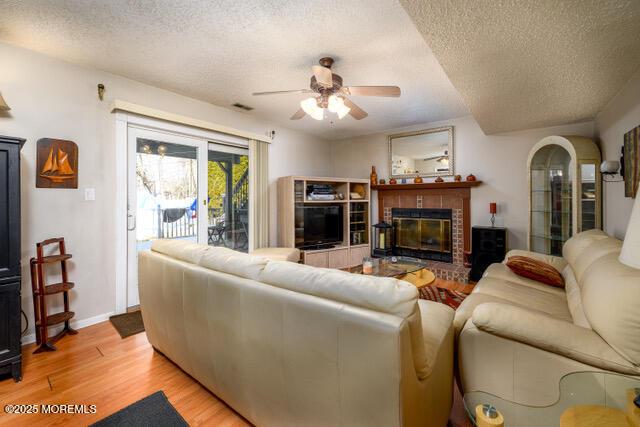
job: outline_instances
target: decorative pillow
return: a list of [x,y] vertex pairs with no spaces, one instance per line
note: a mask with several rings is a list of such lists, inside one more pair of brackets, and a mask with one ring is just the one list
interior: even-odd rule
[[564,279],[560,272],[552,266],[546,263],[536,259],[523,256],[513,256],[508,258],[506,265],[516,274],[551,286],[564,288]]

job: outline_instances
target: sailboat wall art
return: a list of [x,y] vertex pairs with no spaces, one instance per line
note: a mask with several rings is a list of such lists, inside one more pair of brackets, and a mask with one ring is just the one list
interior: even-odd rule
[[42,138],[37,141],[36,188],[53,188],[74,189],[78,189],[78,146],[72,141],[47,138]]

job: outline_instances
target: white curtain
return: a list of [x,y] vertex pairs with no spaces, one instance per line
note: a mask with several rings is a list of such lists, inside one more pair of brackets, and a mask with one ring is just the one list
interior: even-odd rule
[[249,140],[249,250],[266,247],[269,247],[269,230],[270,224],[269,220],[268,167],[268,143],[255,140]]

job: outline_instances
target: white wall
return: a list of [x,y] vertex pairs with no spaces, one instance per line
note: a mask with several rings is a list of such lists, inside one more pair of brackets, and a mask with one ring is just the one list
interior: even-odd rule
[[[640,125],[640,70],[634,76],[597,116],[595,123],[595,133],[601,147],[604,160],[616,160],[620,158],[621,148],[624,142],[623,137],[625,133]],[[618,238],[623,238],[627,227],[634,199],[624,197],[624,185],[621,181],[616,183],[607,183],[603,184],[605,206],[610,207],[604,211],[604,230]],[[621,179],[617,175],[615,179]]]
[[[489,225],[488,203],[498,202],[498,210],[496,225],[504,225],[509,229],[508,243],[510,248],[527,248],[528,207],[526,162],[530,150],[535,143],[544,137],[551,135],[577,135],[593,137],[593,122],[583,123],[486,136],[471,115],[456,119],[391,130],[387,132],[332,142],[333,175],[365,178],[369,176],[372,164],[376,166],[378,177],[388,179],[388,144],[387,135],[395,133],[450,125],[454,126],[455,173],[464,177],[472,172],[483,184],[471,190],[471,219],[473,225]],[[374,219],[378,211],[374,210]]]
[[[76,313],[76,319],[81,321],[112,312],[115,307],[115,289],[113,240],[115,233],[114,207],[116,194],[114,170],[115,116],[109,111],[112,100],[118,99],[190,117],[261,134],[273,129],[277,133],[270,150],[271,240],[276,243],[276,194],[275,179],[279,176],[294,174],[326,175],[330,173],[330,146],[325,141],[255,119],[250,115],[229,110],[114,75],[77,66],[23,49],[0,43],[0,91],[12,109],[8,114],[0,114],[0,134],[27,138],[22,154],[22,238],[23,308],[33,326],[32,305],[28,266],[30,257],[34,256],[36,242],[52,237],[65,236],[69,253],[74,255],[70,275],[77,288],[72,294],[71,307]],[[79,146],[79,186],[77,190],[35,189],[35,142],[44,137],[73,140]],[[84,201],[85,187],[95,187],[97,200],[90,202]],[[105,101],[98,101],[96,86],[100,82],[106,86]]]

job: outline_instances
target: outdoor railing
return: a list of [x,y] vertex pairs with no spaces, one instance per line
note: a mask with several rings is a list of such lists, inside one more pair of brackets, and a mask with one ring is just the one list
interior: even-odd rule
[[233,210],[236,211],[244,209],[247,209],[248,201],[248,168],[239,179],[237,183],[234,186],[232,193],[232,198]]
[[195,218],[193,218],[192,211],[188,208],[171,208],[167,209],[157,209],[157,234],[159,238],[169,238],[192,237],[197,236],[197,223]]

